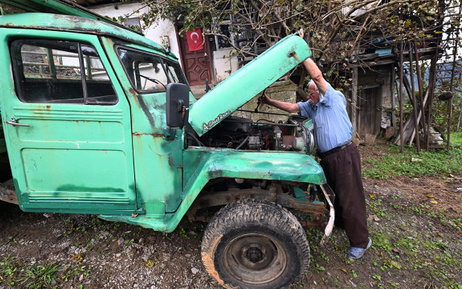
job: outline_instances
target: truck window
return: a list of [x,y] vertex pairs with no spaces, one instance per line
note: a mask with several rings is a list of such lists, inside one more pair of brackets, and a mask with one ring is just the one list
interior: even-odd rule
[[10,42],[10,52],[13,65],[13,71],[17,95],[22,102],[33,103],[91,104],[98,104],[109,105],[117,103],[118,99],[107,73],[95,48],[88,44],[63,40],[41,39],[15,39]]
[[178,63],[153,54],[123,47],[118,47],[117,50],[120,60],[132,85],[138,92],[147,93],[166,91],[166,85],[169,83],[180,83],[187,84],[186,79]]

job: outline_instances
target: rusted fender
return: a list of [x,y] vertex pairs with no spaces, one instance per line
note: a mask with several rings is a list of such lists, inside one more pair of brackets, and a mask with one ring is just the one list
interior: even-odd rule
[[263,179],[272,180],[279,180],[310,183],[321,185],[326,183],[326,179],[323,171],[319,164],[310,156],[305,154],[290,152],[258,151],[237,151],[230,149],[216,149],[197,147],[184,150],[184,181],[185,185],[182,197],[183,200],[178,210],[168,222],[167,227],[173,230],[177,226],[205,185],[212,179],[223,177],[228,178]]

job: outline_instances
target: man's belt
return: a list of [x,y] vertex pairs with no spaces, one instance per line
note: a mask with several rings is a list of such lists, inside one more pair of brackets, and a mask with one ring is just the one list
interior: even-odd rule
[[317,156],[321,158],[321,159],[326,157],[330,155],[340,151],[344,149],[353,143],[351,140],[350,140],[345,143],[328,151],[324,152],[317,152]]

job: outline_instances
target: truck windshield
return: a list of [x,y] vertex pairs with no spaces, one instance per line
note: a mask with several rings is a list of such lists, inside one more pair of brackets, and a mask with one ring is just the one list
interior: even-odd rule
[[127,75],[131,82],[133,87],[139,92],[144,93],[148,93],[166,91],[166,85],[169,83],[180,83],[187,84],[186,79],[178,63],[158,56],[158,55],[123,47],[118,47],[117,50],[119,57]]

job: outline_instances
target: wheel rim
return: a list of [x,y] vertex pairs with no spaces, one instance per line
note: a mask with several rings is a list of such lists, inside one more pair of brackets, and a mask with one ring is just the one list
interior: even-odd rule
[[230,241],[227,245],[224,252],[224,265],[229,273],[239,280],[251,284],[264,284],[276,279],[283,273],[287,265],[287,256],[280,242],[271,236],[260,233],[251,233],[238,236]]

